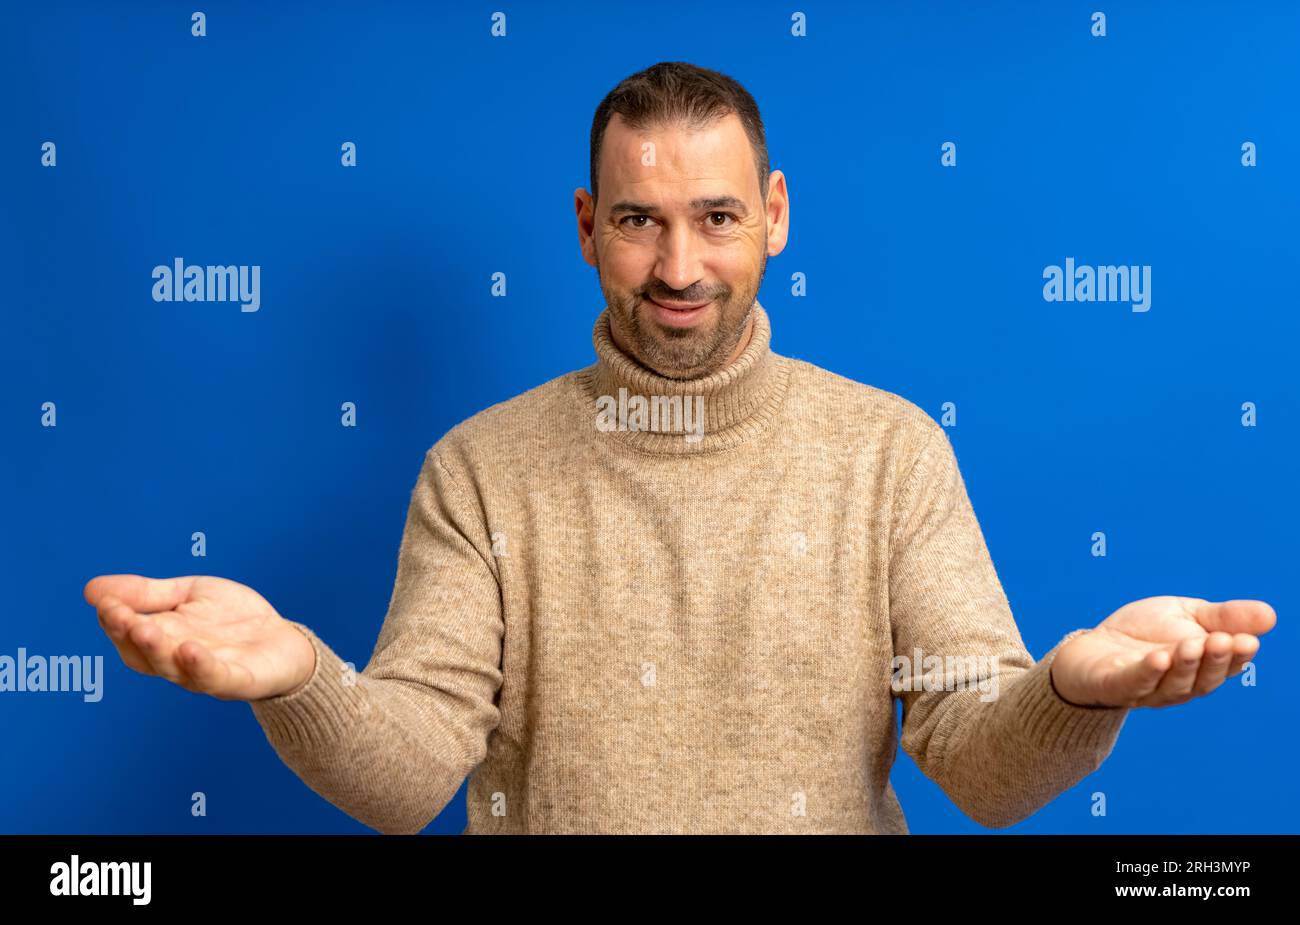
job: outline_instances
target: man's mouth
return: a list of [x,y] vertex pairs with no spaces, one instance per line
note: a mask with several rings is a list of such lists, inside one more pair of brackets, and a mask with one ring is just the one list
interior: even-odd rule
[[684,302],[661,302],[647,297],[647,302],[653,307],[655,317],[663,324],[674,327],[685,327],[693,324],[704,315],[708,307],[712,304],[712,300],[701,302],[688,303]]

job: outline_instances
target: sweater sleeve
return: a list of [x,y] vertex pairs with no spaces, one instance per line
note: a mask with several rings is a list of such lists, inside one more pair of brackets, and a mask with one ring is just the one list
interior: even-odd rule
[[496,697],[501,684],[501,643],[504,635],[500,590],[487,531],[481,515],[440,459],[436,446],[428,451],[411,497],[398,556],[397,575],[388,610],[369,663],[359,673],[351,668],[305,624],[292,621],[316,649],[316,668],[307,682],[293,692],[249,703],[275,752],[311,789],[354,818],[379,831],[390,834],[419,832],[442,811],[470,772],[485,758],[488,736],[500,721]]
[[1075,629],[1036,663],[1025,648],[975,515],[947,433],[928,417],[926,442],[900,487],[895,505],[890,570],[890,615],[895,657],[891,682],[904,707],[901,747],[965,814],[982,825],[1002,828],[1023,820],[1099,767],[1111,751],[1129,710],[1121,707],[1088,707],[1071,704],[1057,695],[1048,670],[1063,643],[1088,629]]

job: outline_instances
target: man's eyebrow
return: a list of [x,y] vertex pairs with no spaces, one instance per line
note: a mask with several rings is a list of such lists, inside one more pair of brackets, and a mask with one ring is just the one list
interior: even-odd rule
[[610,211],[611,215],[616,215],[622,213],[651,213],[655,211],[655,207],[651,205],[647,204],[624,200],[616,203],[611,207]]
[[[743,200],[731,195],[698,198],[689,202],[689,208],[694,211],[728,209],[738,212],[742,216],[748,215],[748,210]],[[615,203],[610,210],[611,217],[626,213],[645,214],[653,214],[660,210],[653,204],[624,200]]]
[[694,210],[730,209],[739,213],[743,216],[749,213],[743,200],[731,195],[695,199],[690,204],[690,208]]

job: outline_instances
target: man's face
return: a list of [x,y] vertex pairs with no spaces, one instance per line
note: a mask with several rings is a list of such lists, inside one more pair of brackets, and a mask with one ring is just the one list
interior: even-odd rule
[[778,254],[785,244],[784,183],[779,171],[772,174],[769,200],[777,200],[773,216],[761,197],[752,149],[739,118],[734,113],[695,133],[678,124],[632,131],[616,113],[605,130],[599,167],[599,200],[594,209],[586,190],[577,190],[577,206],[584,256],[598,271],[616,342],[642,364],[669,378],[692,378],[721,368],[739,353],[769,254]]

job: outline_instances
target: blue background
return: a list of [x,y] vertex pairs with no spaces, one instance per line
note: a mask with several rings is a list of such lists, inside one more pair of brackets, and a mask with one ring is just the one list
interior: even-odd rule
[[[589,330],[603,303],[595,272],[579,255],[572,191],[588,186],[589,123],[602,96],[626,75],[661,60],[685,60],[733,75],[758,99],[774,168],[785,171],[792,201],[790,246],[769,264],[761,298],[774,319],[773,349],[909,398],[938,418],[946,400],[959,408],[950,436],[1027,646],[1039,657],[1070,629],[1094,625],[1125,602],[1154,594],[1269,600],[1280,623],[1263,641],[1255,689],[1233,682],[1182,707],[1133,711],[1108,762],[1012,832],[1297,832],[1295,634],[1297,246],[1300,6],[1290,3],[777,4],[711,4],[520,3],[507,5],[508,37],[490,37],[491,4],[8,4],[0,37],[0,279],[5,287],[0,358],[4,590],[0,654],[104,654],[105,698],[89,705],[76,693],[0,694],[2,832],[369,832],[310,791],[275,756],[246,704],[215,701],[125,668],[80,593],[97,573],[218,574],[256,587],[283,615],[310,623],[346,660],[367,661],[392,589],[402,522],[425,449],[465,416],[594,360]],[[261,311],[218,302],[153,302],[151,268],[180,256],[191,262],[262,265]],[[1125,302],[1046,303],[1041,270],[1070,256],[1082,264],[1152,264],[1151,311],[1134,314]],[[915,833],[980,832],[901,752],[892,780]],[[428,830],[459,833],[465,823],[463,790]],[[357,402],[360,427],[339,427],[341,402]],[[190,557],[191,531],[207,532],[207,559]],[[794,8],[808,13],[807,38],[789,35]],[[357,142],[358,167],[340,167],[340,144]],[[958,143],[958,167],[940,167],[942,142]],[[42,402],[57,402],[58,427],[40,427]],[[189,34],[194,8],[207,12],[207,37]],[[1108,13],[1108,36],[1092,37],[1089,15]],[[190,816],[192,792],[207,793],[208,816]],[[45,140],[58,144],[57,168],[39,164]],[[508,274],[508,297],[489,295],[495,271]],[[1240,426],[1244,401],[1257,403],[1258,427]],[[1094,790],[1107,793],[1108,816],[1089,814]],[[1240,165],[1245,140],[1258,145],[1258,167]],[[1107,533],[1108,556],[1089,554],[1095,530]],[[794,272],[808,274],[807,297],[790,295]]]

